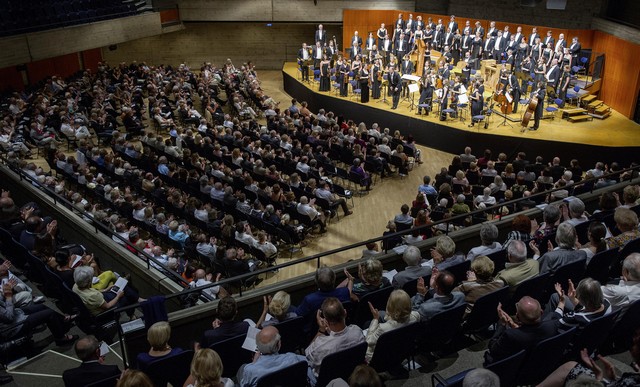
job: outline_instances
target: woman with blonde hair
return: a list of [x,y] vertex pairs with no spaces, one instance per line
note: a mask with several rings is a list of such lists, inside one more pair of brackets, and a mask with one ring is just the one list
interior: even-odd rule
[[183,352],[182,348],[172,348],[168,343],[171,336],[171,328],[169,323],[165,321],[161,321],[153,324],[147,331],[147,340],[151,347],[149,351],[137,355],[137,367],[144,370],[151,362]]
[[144,372],[132,369],[126,369],[123,374],[121,378],[117,381],[116,387],[153,387],[154,385],[150,379]]
[[[264,295],[263,300],[264,301],[262,314],[256,324],[256,327],[261,328],[279,323],[297,317],[297,315],[291,307],[291,302],[290,295],[284,291],[278,291],[273,297]],[[266,320],[267,311],[271,316],[270,320]]]
[[214,350],[207,348],[203,349],[199,349],[195,354],[190,366],[190,374],[182,387],[233,387],[234,385],[232,380],[225,378],[221,378],[223,367],[222,361],[219,356]]
[[382,334],[418,321],[420,320],[419,312],[411,310],[411,300],[408,294],[403,289],[397,289],[391,293],[387,302],[386,311],[383,318],[384,322],[380,322],[380,312],[369,303],[369,305],[372,315],[372,320],[368,329],[366,339],[368,346],[366,354],[366,360],[370,361],[374,352],[378,339]]
[[383,267],[381,262],[374,258],[369,258],[364,263],[358,265],[358,279],[355,279],[345,268],[344,272],[347,278],[337,287],[347,287],[349,288],[352,300],[356,301],[365,295],[376,290],[389,286],[390,286],[390,282],[387,278],[383,276]]
[[482,296],[503,287],[504,283],[500,280],[494,280],[493,274],[495,266],[493,261],[485,255],[481,255],[476,257],[472,260],[470,269],[467,273],[467,279],[452,291],[462,292],[465,296],[465,300],[467,304],[466,314],[470,313],[476,300]]

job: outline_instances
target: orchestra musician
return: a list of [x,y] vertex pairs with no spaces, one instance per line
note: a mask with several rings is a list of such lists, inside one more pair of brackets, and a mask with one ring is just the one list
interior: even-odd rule
[[567,46],[566,42],[564,38],[564,34],[560,33],[559,36],[557,43],[555,45],[555,50],[556,52],[560,50],[561,47],[563,50]]
[[482,50],[483,41],[481,36],[481,32],[480,31],[476,31],[473,37],[471,45],[471,58],[479,61]]
[[330,91],[330,61],[325,53],[319,66],[320,70],[320,80],[319,91]]
[[358,31],[354,31],[354,35],[351,39],[351,49],[352,47],[351,54],[351,59],[355,58],[355,56],[361,54],[362,44],[362,38],[358,35]]
[[431,50],[432,46],[433,48],[434,33],[433,29],[428,25],[427,25],[425,30],[423,39],[425,40],[427,50]]
[[404,30],[405,34],[410,35],[412,34],[415,29],[415,23],[413,19],[413,14],[410,13],[409,16],[408,20],[406,21]]
[[493,59],[494,59],[499,62],[501,59],[506,46],[506,42],[502,35],[502,31],[497,31],[497,36],[494,43],[493,51],[492,55]]
[[433,31],[435,31],[436,25],[433,21],[431,17],[428,17],[428,19],[426,25],[428,27]]
[[449,81],[451,82],[451,85],[448,80],[447,82],[446,80],[443,84],[441,100],[440,101],[440,121],[445,121],[446,119],[446,114],[444,111],[448,106],[450,95],[451,86],[453,85],[453,81]]
[[473,31],[473,35],[478,35],[482,41],[483,38],[484,39],[485,30],[484,29],[479,21],[476,21],[475,23],[475,27]]
[[[408,74],[410,75],[414,73],[414,65],[410,58],[408,54],[406,54],[402,63],[401,70],[401,74],[403,75]],[[406,97],[408,94],[408,81],[406,80],[402,80],[402,97]]]
[[548,85],[555,89],[559,80],[560,70],[557,59],[553,59],[551,63],[551,66],[546,70],[545,74],[545,78]]
[[528,90],[528,81],[531,80],[530,73],[531,75],[531,68],[532,64],[531,59],[529,56],[525,56],[521,64],[521,71],[526,75],[522,77],[521,86],[521,91],[525,94]]
[[512,34],[510,33],[510,29],[509,25],[505,25],[502,35],[504,40],[508,42],[509,41]]
[[546,65],[543,59],[540,59],[537,64],[534,70],[534,83],[536,84],[545,80],[546,69]]
[[388,35],[387,30],[385,27],[385,23],[381,23],[381,25],[377,32],[378,44],[377,42],[378,47],[382,47],[383,46],[383,42]]
[[422,112],[422,108],[421,105],[429,105],[425,109],[425,114],[428,116],[432,108],[431,108],[433,97],[434,88],[432,80],[432,77],[426,70],[420,80],[420,96],[418,104],[418,108],[416,114],[421,116]]
[[350,71],[353,75],[353,80],[357,81],[358,80],[360,71],[362,66],[361,57],[362,56],[358,55],[352,60],[351,64]]
[[324,47],[322,46],[320,41],[317,41],[313,50],[314,67],[315,69],[319,68],[319,65],[323,58],[324,54]]
[[405,35],[404,33],[400,33],[399,37],[395,45],[395,54],[397,58],[404,58],[405,53],[407,52],[407,48],[408,44],[406,40]]
[[401,79],[399,74],[396,70],[396,66],[390,66],[389,81],[389,90],[392,96],[392,102],[392,110],[398,109],[397,108],[399,101],[401,89]]
[[466,54],[472,50],[472,46],[473,38],[470,34],[470,27],[469,29],[465,28],[463,31],[463,34],[461,38],[461,46],[460,44],[461,56],[462,58],[466,58]]
[[405,28],[405,23],[403,19],[403,14],[401,13],[399,13],[398,18],[395,23],[394,28],[394,29],[398,29],[404,30]]
[[506,46],[506,50],[511,49],[513,53],[515,53],[517,49],[518,43],[515,39],[515,35],[511,34],[507,42]]
[[340,95],[344,97],[348,95],[349,66],[343,58],[341,54],[336,62],[336,71],[335,69],[336,79],[337,82],[340,86]]
[[466,20],[465,25],[465,26],[462,30],[461,35],[465,35],[465,33],[469,35],[470,36],[474,35],[473,34],[472,28],[470,24],[470,20]]
[[[471,102],[471,116],[473,117],[481,115],[483,110],[484,102],[483,91],[484,93],[484,87],[481,82],[481,80],[478,80],[474,83],[470,98]],[[468,127],[473,127],[475,122],[472,118],[470,126]]]
[[511,65],[511,69],[515,67],[515,57],[513,54],[514,49],[508,48],[506,52],[506,56],[505,63]]
[[515,56],[516,70],[521,72],[522,68],[522,64],[524,60],[524,59],[527,55],[527,52],[529,48],[526,37],[522,36],[518,45],[515,52]]
[[535,89],[532,94],[532,98],[535,95],[538,99],[538,103],[534,115],[534,124],[531,130],[537,130],[539,127],[540,118],[541,120],[543,113],[543,107],[546,94],[545,86],[543,82],[538,82]]
[[553,49],[552,51],[552,46],[545,46],[544,44],[542,45],[543,49],[541,56],[542,59],[547,67],[549,67],[553,58],[554,54]]
[[497,34],[498,30],[495,25],[495,21],[491,21],[490,24],[489,29],[487,32],[487,37],[490,36],[495,37],[493,38],[497,37]]
[[467,51],[465,59],[464,57],[465,67],[461,70],[462,78],[462,82],[465,87],[468,87],[470,78],[471,76],[471,72],[472,64],[475,63],[475,60],[471,59],[470,54],[471,53]]
[[459,96],[462,92],[462,85],[461,81],[460,76],[455,76],[453,85],[451,91],[451,97],[450,106],[455,112],[449,115],[453,118],[457,118],[458,114],[458,110]]
[[381,94],[380,87],[381,89],[381,84],[384,70],[383,65],[382,58],[378,56],[374,60],[373,65],[370,72],[370,76],[372,80],[372,91],[371,98],[375,99],[379,99]]
[[534,63],[538,63],[542,56],[541,57],[542,52],[544,49],[541,42],[540,37],[537,37],[532,43],[530,50],[531,61]]
[[453,33],[456,33],[458,30],[458,24],[455,19],[455,17],[456,16],[452,15],[450,16],[450,20],[447,26],[448,30],[449,30]]
[[325,47],[327,44],[327,34],[325,30],[324,31],[323,26],[324,25],[320,24],[315,32],[315,41],[316,43],[320,42],[321,43],[321,47]]
[[373,35],[373,32],[369,32],[368,36],[365,42],[365,54],[368,55],[368,53],[372,50],[375,45],[376,47],[376,40]]
[[510,71],[507,77],[508,82],[507,87],[513,99],[512,101],[513,107],[512,112],[517,114],[517,109],[519,102],[521,94],[521,90],[516,77],[514,71]]
[[433,36],[432,46],[438,51],[442,51],[443,43],[444,39],[444,35],[440,24],[437,24]]
[[371,79],[370,78],[369,70],[367,65],[363,65],[360,69],[359,74],[358,84],[361,91],[361,103],[365,103],[369,102],[369,92]]
[[495,37],[492,37],[494,36],[488,34],[485,40],[481,49],[482,58],[483,60],[492,59],[493,57],[493,52],[495,44]]
[[369,50],[368,55],[368,63],[373,63],[374,59],[379,55],[379,52],[377,48],[377,45],[374,44],[371,50]]
[[530,35],[528,40],[532,45],[534,44],[538,44],[540,43],[536,41],[536,39],[540,39],[540,37],[538,33],[537,32],[537,27],[533,27]]
[[453,44],[454,34],[451,29],[447,29],[446,33],[444,34],[443,43],[444,46],[449,46],[450,48]]
[[571,74],[571,69],[570,65],[565,65],[564,70],[561,76],[558,86],[557,94],[559,99],[562,100],[562,106],[565,100],[567,91],[572,77]]
[[311,50],[308,48],[306,43],[302,43],[302,47],[298,52],[298,63],[301,67],[302,81],[309,81],[309,67],[308,63],[312,56]]
[[333,39],[329,41],[329,45],[326,48],[325,52],[328,58],[331,62],[331,67],[333,67],[334,63],[334,57],[338,55],[338,51],[337,48],[334,43]]
[[547,34],[543,42],[546,46],[550,47],[554,47],[555,44],[555,40],[552,35],[552,31],[548,29]]
[[524,37],[524,36],[522,33],[522,28],[521,26],[517,26],[516,33],[514,34],[514,38],[516,42],[516,43],[518,46]]
[[381,47],[380,47],[382,51],[385,63],[389,63],[391,54],[393,49],[391,40],[390,39],[388,35],[387,35],[383,41],[383,43]]
[[453,41],[451,47],[452,56],[453,60],[453,64],[456,65],[460,59],[461,57],[461,40],[462,38],[460,34],[456,33],[453,38]]
[[423,32],[425,29],[425,24],[422,19],[422,16],[420,15],[418,15],[416,19],[416,24],[415,22],[416,27],[416,31],[419,27]]
[[570,64],[571,68],[578,65],[578,55],[580,54],[581,50],[581,45],[578,40],[578,37],[573,37],[572,39],[572,43],[569,48],[569,53],[571,57],[571,59]]
[[413,44],[413,49],[417,49],[417,44],[418,40],[424,40],[424,32],[422,28],[422,26],[418,25],[416,26],[416,30],[413,36],[414,39]]

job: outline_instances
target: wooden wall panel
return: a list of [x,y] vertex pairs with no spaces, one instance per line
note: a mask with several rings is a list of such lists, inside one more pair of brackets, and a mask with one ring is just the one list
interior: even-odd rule
[[629,42],[618,38],[612,35],[599,31],[594,31],[593,53],[601,52],[605,54],[605,58],[602,88],[598,97],[614,109],[629,118],[633,118],[633,116],[640,86],[640,72],[638,69],[638,58],[640,58],[640,45]]
[[98,67],[98,63],[102,61],[102,52],[101,48],[95,48],[97,49],[87,50],[81,53],[83,61],[84,69],[89,69],[95,73]]
[[57,75],[64,78],[69,76],[80,70],[80,65],[77,52],[71,54],[63,55],[58,57],[45,59],[32,62],[27,64],[27,72],[30,84],[34,84],[52,75]]
[[0,69],[0,92],[3,92],[7,90],[21,91],[24,89],[24,85],[22,79],[21,73],[17,70],[16,66],[12,66]]
[[177,8],[173,9],[163,10],[160,11],[160,20],[161,24],[180,21],[180,17],[179,12]]

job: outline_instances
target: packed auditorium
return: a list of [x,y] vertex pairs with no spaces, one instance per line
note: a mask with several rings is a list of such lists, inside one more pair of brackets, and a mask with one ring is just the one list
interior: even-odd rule
[[0,386],[250,386],[319,387],[330,386],[640,386],[640,194],[640,10],[633,0],[448,0],[444,1],[148,0],[4,0],[0,24],[0,302]]

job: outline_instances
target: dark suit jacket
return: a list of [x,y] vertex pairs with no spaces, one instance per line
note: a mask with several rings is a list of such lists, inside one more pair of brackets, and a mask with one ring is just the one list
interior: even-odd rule
[[213,344],[228,339],[247,333],[249,325],[246,321],[235,322],[231,321],[223,322],[218,328],[205,331],[200,342],[201,348],[207,348]]
[[120,375],[121,372],[117,365],[106,365],[96,362],[82,363],[79,367],[63,371],[63,380],[66,387],[83,387],[88,384],[103,380],[116,375]]
[[320,41],[323,47],[327,44],[327,34],[326,30],[323,29],[322,32],[322,37],[320,38],[319,34],[320,30],[316,30],[315,35],[315,42],[316,42]]
[[558,333],[557,321],[549,320],[536,325],[528,326],[522,326],[519,328],[506,328],[503,324],[498,324],[498,328],[489,343],[487,352],[484,353],[485,360],[484,364],[486,365],[505,358],[518,352],[523,349],[527,350],[531,349],[534,345],[543,340],[552,337]]

